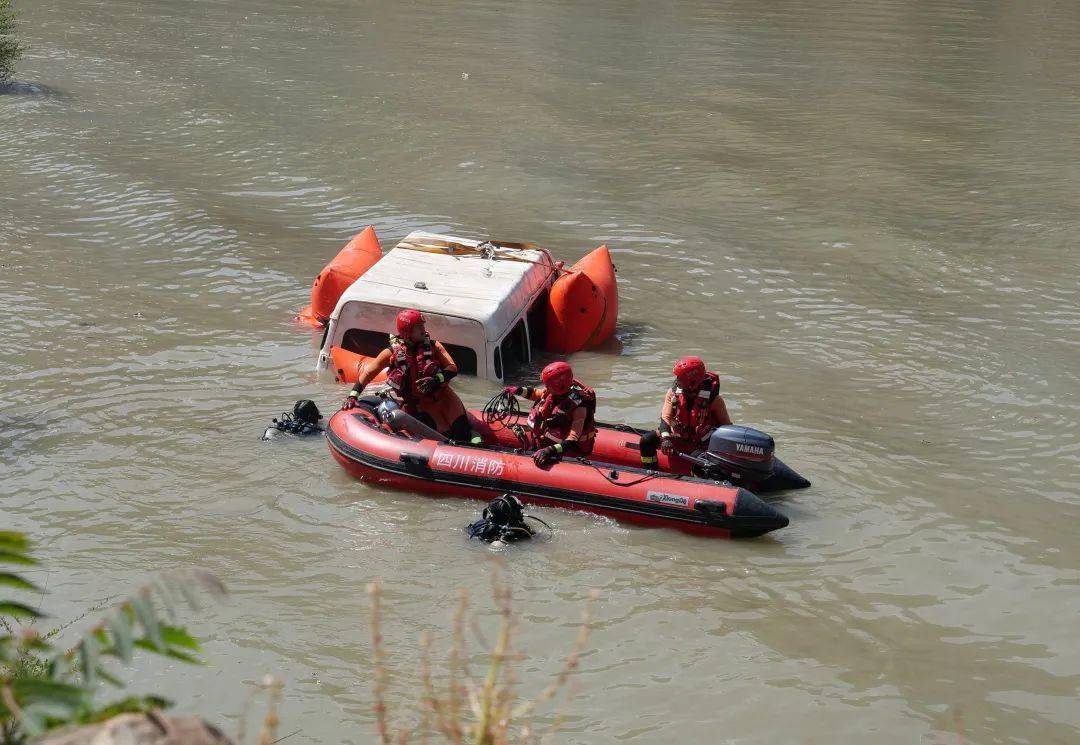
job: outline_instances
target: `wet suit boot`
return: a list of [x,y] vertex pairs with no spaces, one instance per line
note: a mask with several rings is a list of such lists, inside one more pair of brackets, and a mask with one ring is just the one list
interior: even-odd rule
[[650,431],[640,437],[639,446],[642,467],[648,469],[655,469],[658,465],[657,451],[660,443],[660,437],[656,431]]
[[452,440],[469,444],[475,446],[483,444],[483,440],[479,434],[472,429],[469,421],[467,415],[461,414],[451,425],[448,435]]

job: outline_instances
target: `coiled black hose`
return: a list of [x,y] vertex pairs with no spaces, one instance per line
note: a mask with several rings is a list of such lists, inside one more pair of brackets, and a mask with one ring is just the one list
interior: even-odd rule
[[529,439],[526,432],[517,422],[522,413],[517,397],[511,393],[503,391],[490,399],[482,410],[484,422],[495,431],[499,429],[507,429],[514,433],[518,440],[520,449],[529,450]]

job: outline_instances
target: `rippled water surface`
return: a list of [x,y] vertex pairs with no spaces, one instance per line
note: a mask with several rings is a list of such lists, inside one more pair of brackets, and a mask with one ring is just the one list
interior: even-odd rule
[[[0,402],[0,522],[36,535],[46,562],[47,606],[60,620],[167,567],[200,563],[227,579],[235,597],[194,620],[213,665],[192,671],[145,661],[132,676],[230,728],[246,683],[270,671],[287,679],[283,730],[293,743],[370,742],[366,581],[385,578],[395,705],[410,701],[419,632],[444,628],[458,586],[486,608],[487,553],[456,532],[478,511],[474,503],[375,490],[346,478],[318,441],[264,444],[257,439],[268,419],[302,396],[332,406],[343,392],[312,374],[316,341],[290,323],[315,273],[350,235],[370,222],[388,243],[415,229],[540,242],[571,261],[603,241],[616,252],[623,306],[618,346],[573,356],[580,375],[601,389],[603,419],[652,423],[674,357],[699,352],[719,371],[735,419],[773,432],[782,456],[815,482],[781,503],[793,525],[760,541],[728,542],[622,526],[588,515],[543,511],[557,538],[508,553],[522,624],[525,691],[539,691],[569,645],[587,588],[599,589],[598,623],[560,741],[1066,743],[1080,738],[1080,541],[1080,253],[1080,7],[1068,2],[533,3],[196,0],[22,1],[29,52],[19,73],[44,93],[0,97]],[[457,386],[478,404],[495,386],[471,379]]]

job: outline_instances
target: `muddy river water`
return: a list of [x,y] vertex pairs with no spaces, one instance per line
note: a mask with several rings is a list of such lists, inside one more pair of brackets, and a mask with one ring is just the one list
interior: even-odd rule
[[[384,491],[349,480],[318,441],[261,444],[262,426],[298,397],[333,406],[343,392],[313,375],[315,339],[290,323],[319,267],[360,227],[373,223],[386,244],[415,229],[540,242],[569,261],[606,241],[619,268],[622,310],[616,346],[572,357],[579,375],[600,388],[603,419],[653,423],[675,357],[700,352],[719,373],[734,419],[772,432],[783,457],[815,483],[779,503],[792,526],[757,541],[709,540],[545,509],[556,539],[505,553],[521,619],[524,690],[535,693],[559,666],[589,588],[600,590],[596,626],[559,742],[689,742],[1070,743],[1080,738],[1080,493],[1080,6],[1067,2],[547,2],[538,3],[197,0],[21,1],[28,52],[18,74],[48,92],[0,98],[0,526],[29,531],[40,543],[47,608],[61,621],[170,567],[198,563],[224,578],[233,598],[191,619],[212,664],[195,670],[144,660],[129,676],[231,729],[247,683],[271,672],[286,679],[282,730],[292,743],[371,742],[366,581],[385,580],[393,705],[413,701],[417,634],[445,628],[459,586],[487,611],[488,550],[465,542],[458,530],[478,512],[475,503]],[[497,389],[473,378],[455,384],[475,404]]]

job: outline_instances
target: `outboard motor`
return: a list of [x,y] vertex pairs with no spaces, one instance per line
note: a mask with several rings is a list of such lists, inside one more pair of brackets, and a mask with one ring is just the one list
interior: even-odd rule
[[715,429],[709,440],[707,451],[702,454],[710,464],[709,470],[714,474],[718,474],[737,485],[748,485],[752,488],[754,484],[759,484],[767,479],[773,474],[775,445],[772,437],[766,433],[749,427],[738,425],[725,425]]

